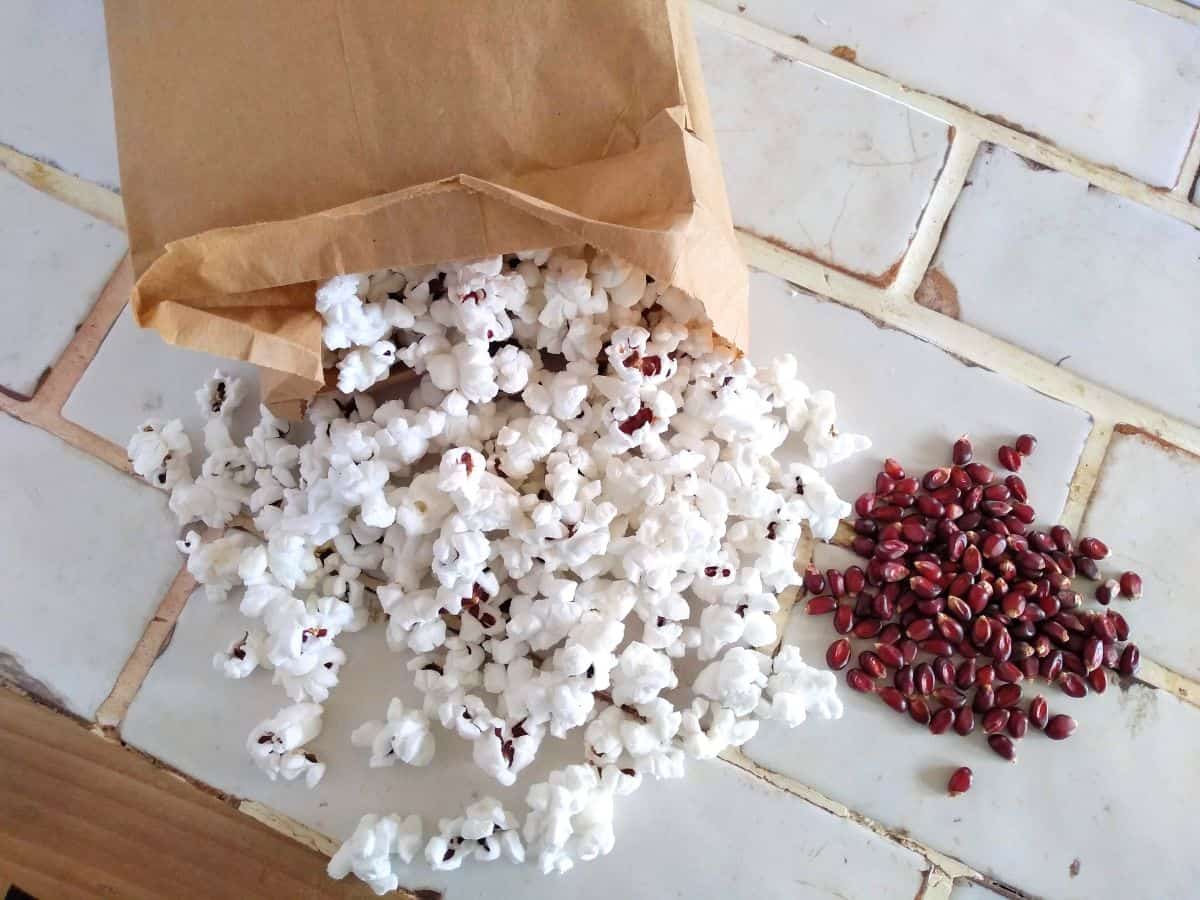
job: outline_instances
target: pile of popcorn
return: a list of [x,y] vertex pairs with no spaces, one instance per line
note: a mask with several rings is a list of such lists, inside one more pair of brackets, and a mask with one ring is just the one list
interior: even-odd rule
[[[808,715],[841,716],[834,676],[806,665],[793,646],[764,654],[777,640],[778,594],[800,581],[793,559],[804,527],[826,540],[849,510],[819,471],[869,445],[865,438],[836,431],[834,397],[801,383],[791,355],[759,369],[718,341],[700,303],[610,255],[581,247],[331,278],[316,291],[328,364],[336,367],[339,393],[310,405],[311,439],[301,443],[264,406],[258,424],[241,443],[231,435],[231,417],[246,393],[242,382],[219,372],[200,390],[206,457],[195,477],[182,422],[150,420],[130,439],[129,456],[137,473],[168,492],[178,521],[225,530],[209,541],[190,530],[178,545],[213,602],[235,596],[248,623],[213,662],[230,679],[267,669],[291,702],[247,736],[247,752],[268,777],[318,783],[326,766],[310,749],[346,658],[337,637],[367,627],[374,605],[387,614],[387,645],[402,655],[424,702],[418,709],[397,700],[348,736],[370,766],[429,765],[448,734],[470,742],[475,763],[502,785],[512,785],[546,740],[582,728],[587,756],[528,789],[525,820],[487,796],[441,822],[424,845],[424,858],[436,869],[458,868],[464,860],[535,859],[542,872],[560,872],[612,850],[614,798],[633,792],[645,777],[680,778],[686,757],[705,759],[750,740],[764,719],[798,726]],[[366,815],[328,866],[334,878],[353,872],[380,893],[397,888],[397,867],[419,854],[424,830],[418,816]],[[414,373],[409,396],[378,403],[366,392],[400,368]],[[690,653],[705,664],[690,684],[680,684],[675,663]],[[772,455],[790,436],[799,461],[783,467]]]

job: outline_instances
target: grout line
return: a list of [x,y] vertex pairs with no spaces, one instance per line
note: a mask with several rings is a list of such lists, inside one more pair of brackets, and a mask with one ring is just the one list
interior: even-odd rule
[[965,863],[926,845],[904,834],[894,833],[880,823],[850,808],[793,778],[774,772],[759,765],[738,748],[731,748],[718,755],[719,759],[775,787],[814,805],[833,815],[855,823],[888,840],[922,856],[934,867],[941,870],[950,878],[965,877],[973,879],[984,879],[983,875]]
[[1138,427],[1194,454],[1200,454],[1200,429],[1079,377],[1027,351],[1007,343],[947,315],[894,298],[885,291],[802,256],[784,250],[751,234],[739,231],[739,238],[747,263],[807,290],[849,307],[980,366],[1003,375],[1034,390],[1090,413],[1094,420],[1123,422]]
[[1187,202],[1191,202],[1191,194],[1200,172],[1200,120],[1198,120],[1193,132],[1190,144],[1181,167],[1179,175],[1171,193]]
[[7,171],[32,187],[92,216],[125,231],[125,220],[122,199],[115,192],[60,170],[35,158],[22,153],[7,145],[0,144],[0,168]]
[[1134,2],[1170,16],[1195,24],[1200,24],[1200,9],[1189,5],[1179,0],[1134,0]]
[[[122,668],[109,694],[96,711],[96,723],[105,728],[116,728],[120,726],[130,705],[158,657],[166,650],[173,636],[178,619],[190,595],[198,585],[184,564],[177,573]],[[215,532],[211,530],[204,535],[206,541],[214,537]]]
[[911,300],[924,278],[939,245],[944,228],[963,188],[980,144],[974,136],[958,131],[953,137],[947,157],[918,223],[916,232],[888,290],[893,295]]
[[0,392],[0,412],[4,412],[23,422],[48,432],[76,449],[105,463],[120,472],[135,478],[141,485],[146,483],[132,474],[125,449],[90,431],[64,418],[57,412],[43,408],[33,402],[16,400]]
[[1112,422],[1094,421],[1093,427],[1085,441],[1073,476],[1071,480],[1065,505],[1058,519],[1074,533],[1079,534],[1083,518],[1099,478],[1102,466],[1114,433],[1114,426]]
[[702,0],[690,0],[694,18],[771,50],[781,55],[865,88],[953,125],[981,140],[1000,145],[1048,167],[1077,176],[1100,188],[1139,203],[1200,228],[1200,208],[1167,191],[1149,186],[1124,173],[1080,158],[1042,139],[1036,138],[950,101],[903,85],[886,76],[827,53],[796,38],[785,35],[710,5]]
[[1200,708],[1200,683],[1173,671],[1143,656],[1138,672],[1134,677],[1137,681],[1172,694],[1181,700]]
[[110,276],[98,298],[61,355],[53,364],[44,380],[35,391],[33,403],[48,410],[59,413],[78,382],[94,358],[109,331],[125,307],[133,288],[133,276],[129,255],[126,254]]
[[242,800],[235,805],[239,811],[257,820],[277,832],[327,857],[332,857],[340,845],[332,838],[293,819],[258,801]]

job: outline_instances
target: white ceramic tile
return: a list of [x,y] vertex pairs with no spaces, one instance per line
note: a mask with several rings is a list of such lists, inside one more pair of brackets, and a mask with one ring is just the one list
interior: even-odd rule
[[[1034,896],[1085,899],[1122,896],[1134,884],[1138,897],[1192,897],[1200,863],[1191,848],[1195,797],[1200,789],[1200,768],[1195,765],[1196,746],[1200,746],[1200,711],[1164,692],[1136,684],[1124,688],[1114,682],[1104,694],[1075,700],[1042,683],[1024,694],[1046,696],[1053,712],[1070,713],[1079,723],[1076,734],[1063,744],[1032,732],[1018,744],[1018,765],[1007,764],[989,749],[979,728],[965,739],[951,731],[936,737],[873,697],[852,692],[839,677],[847,712],[839,722],[814,722],[793,731],[767,725],[744,749],[759,764],[789,775],[892,828],[903,828],[914,838],[966,862],[988,876]],[[836,636],[828,616],[793,615],[787,636],[815,664]],[[974,769],[974,787],[956,799],[945,794],[949,773],[963,764]],[[819,567],[846,566],[853,557],[845,551],[819,544],[816,555]]]
[[959,879],[954,885],[949,900],[999,900],[1002,896],[977,883],[964,879]]
[[1175,448],[1168,448],[1140,434],[1115,434],[1084,522],[1084,533],[1093,534],[1108,543],[1113,555],[1100,565],[1114,577],[1127,570],[1137,571],[1144,580],[1144,595],[1139,601],[1116,600],[1113,605],[1131,622],[1132,638],[1146,657],[1190,677],[1200,680],[1200,605],[1197,601],[1197,585],[1200,581],[1200,508],[1195,500],[1200,494],[1200,459]]
[[782,32],[797,35],[828,51],[840,46],[856,53],[858,63],[907,85],[998,118],[1102,164],[1113,166],[1151,184],[1173,187],[1200,112],[1200,28],[1128,0],[1011,0],[1002,4],[983,0],[918,0],[904,4],[883,0],[715,0],[713,4]]
[[31,0],[8,0],[0,9],[0,142],[47,161],[56,167],[114,189],[119,181],[103,9],[99,0],[56,0],[52,4]]
[[25,396],[32,393],[43,371],[58,357],[91,307],[125,251],[125,236],[118,230],[32,188],[8,173],[0,170],[0,270],[4,275],[4,288],[0,296],[0,316],[6,324],[0,339],[0,385]]
[[[234,606],[213,606],[198,593],[188,601],[169,648],[156,663],[130,709],[121,733],[126,741],[237,797],[257,799],[327,834],[344,838],[362,813],[382,810],[420,813],[427,827],[481,793],[491,793],[523,817],[527,779],[510,789],[498,786],[472,764],[466,744],[439,731],[439,756],[429,768],[368,769],[365,751],[349,747],[348,734],[360,721],[381,716],[391,695],[413,698],[403,666],[407,657],[386,650],[381,624],[339,640],[349,656],[340,685],[326,707],[324,732],[311,746],[330,766],[323,782],[310,793],[300,784],[271,784],[250,764],[242,743],[251,727],[281,704],[284,695],[261,672],[242,682],[226,681],[210,667],[211,654],[240,631],[241,619]],[[612,854],[559,879],[542,879],[533,868],[496,864],[442,875],[414,864],[402,881],[410,886],[445,888],[450,896],[560,897],[564,889],[581,898],[621,896],[743,896],[820,898],[835,896],[909,899],[916,895],[924,865],[916,855],[719,762],[692,765],[683,781],[649,783],[618,806],[617,844]],[[554,766],[579,758],[575,742],[552,741],[528,775],[539,781]]]
[[934,346],[873,322],[858,312],[807,294],[772,276],[756,272],[751,275],[751,358],[760,363],[788,351],[798,358],[800,375],[812,389],[830,388],[837,396],[839,429],[869,434],[875,446],[829,470],[831,481],[847,501],[870,489],[885,457],[894,456],[912,472],[948,464],[951,444],[963,433],[969,433],[976,444],[976,456],[1001,471],[994,455],[999,446],[1028,431],[1039,437],[1039,448],[1020,471],[1042,520],[1051,520],[1061,512],[1077,459],[1091,424],[1087,415],[989,371],[965,364]]
[[947,125],[869,91],[780,56],[760,46],[698,22],[697,37],[735,221],[740,227],[852,272],[879,279],[903,256],[948,150],[950,137]]
[[73,391],[63,409],[64,417],[122,446],[146,418],[182,418],[191,438],[197,463],[202,450],[202,420],[194,395],[208,377],[217,369],[247,378],[250,390],[235,419],[234,436],[239,438],[258,421],[258,375],[255,366],[167,344],[153,329],[141,329],[133,321],[131,310],[127,306],[106,337],[91,364]]
[[1033,167],[1005,149],[986,147],[976,160],[965,189],[954,210],[933,264],[957,287],[962,320],[1100,384],[1193,423],[1200,423],[1200,309],[1195,288],[1200,282],[1200,230],[1084,183],[1069,175]]
[[47,433],[0,414],[0,535],[0,570],[5,574],[0,596],[0,673],[79,715],[90,718],[111,687],[181,562],[172,542],[174,526],[163,495],[67,445]]

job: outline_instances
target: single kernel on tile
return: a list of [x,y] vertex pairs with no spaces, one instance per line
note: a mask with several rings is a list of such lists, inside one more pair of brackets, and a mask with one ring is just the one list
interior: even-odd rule
[[1017,452],[1023,456],[1031,456],[1037,445],[1037,440],[1035,436],[1031,434],[1023,434],[1018,437],[1014,443],[1014,447]]
[[1054,740],[1064,740],[1070,737],[1075,731],[1077,727],[1077,723],[1071,716],[1060,714],[1052,717],[1048,721],[1044,730],[1047,736]]
[[971,788],[973,781],[973,771],[968,767],[964,766],[955,770],[951,775],[948,781],[947,786],[948,792],[950,796],[957,796],[966,792]]
[[1132,599],[1137,599],[1141,597],[1142,593],[1142,579],[1138,574],[1132,571],[1126,571],[1121,576],[1119,581],[1120,591],[1122,596]]

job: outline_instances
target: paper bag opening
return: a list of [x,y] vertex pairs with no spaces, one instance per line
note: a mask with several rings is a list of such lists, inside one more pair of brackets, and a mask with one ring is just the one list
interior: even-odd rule
[[[133,300],[135,318],[170,342],[256,363],[276,373],[264,381],[269,406],[295,416],[322,384],[320,320],[314,309],[314,283],[336,274],[474,258],[527,249],[587,243],[617,255],[702,301],[719,335],[741,347],[748,337],[747,278],[734,236],[685,6],[670,0],[629,0],[605,5],[586,0],[529,0],[516,9],[501,3],[398,4],[375,0],[341,3],[329,0],[154,4],[148,0],[109,0],[106,4],[124,192],[137,280]],[[473,72],[496,71],[496,78],[448,78],[414,92],[412,74],[446,59],[430,48],[452,48]],[[313,120],[357,137],[314,154],[301,140],[313,136]],[[280,108],[293,108],[297,91],[304,98],[305,125],[281,129]],[[190,60],[220,83],[199,88],[178,73]],[[414,173],[436,174],[439,165],[445,174],[413,186]],[[287,15],[295,27],[278,28],[270,15]],[[433,148],[411,140],[437,130]],[[330,66],[320,78],[310,74],[323,60]],[[258,115],[246,135],[247,110]],[[514,165],[514,160],[564,163]],[[278,66],[291,79],[283,89]]]

